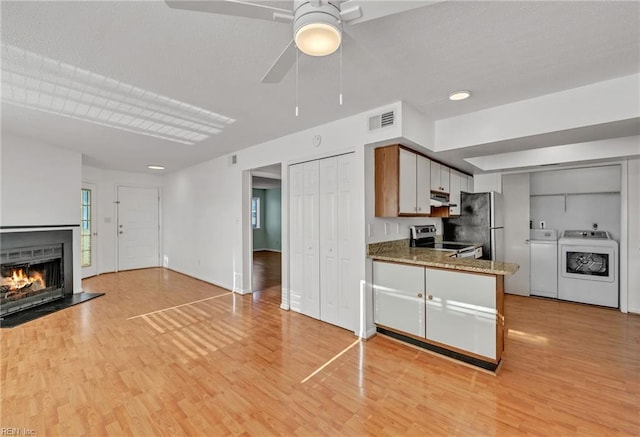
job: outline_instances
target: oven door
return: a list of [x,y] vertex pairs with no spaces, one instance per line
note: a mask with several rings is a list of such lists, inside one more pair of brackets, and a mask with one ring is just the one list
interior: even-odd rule
[[562,244],[560,250],[560,272],[563,278],[577,279],[606,282],[614,282],[616,279],[616,256],[615,249],[611,247],[597,247],[585,245],[570,245]]

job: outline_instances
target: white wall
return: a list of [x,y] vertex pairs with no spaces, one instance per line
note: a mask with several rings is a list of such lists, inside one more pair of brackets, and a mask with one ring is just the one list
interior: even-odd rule
[[[531,178],[531,193],[530,212],[534,228],[540,228],[540,221],[545,221],[546,228],[562,230],[573,229],[592,229],[592,224],[598,224],[598,229],[610,232],[615,240],[620,241],[621,235],[621,165],[616,165],[558,170],[532,173]],[[566,195],[548,195],[546,194],[570,193]]]
[[628,254],[628,311],[640,314],[640,158],[628,160],[627,179],[627,210],[628,242],[627,246]]
[[521,266],[516,273],[505,277],[505,293],[530,296],[530,246],[526,243],[529,239],[529,202],[530,178],[528,173],[504,175],[503,180],[504,219],[505,259]]
[[[365,267],[364,158],[364,144],[383,141],[386,135],[397,136],[397,129],[382,129],[371,133],[367,131],[368,115],[385,109],[381,108],[287,136],[242,150],[237,153],[237,165],[232,165],[228,156],[218,158],[164,177],[163,192],[164,253],[168,258],[169,267],[212,283],[240,292],[250,290],[249,274],[243,252],[247,252],[247,246],[249,214],[243,214],[243,197],[250,197],[250,169],[278,163],[282,164],[282,223],[283,287],[282,308],[288,308],[288,166],[294,163],[355,151],[356,170],[354,192],[357,200],[355,219],[357,228],[364,231],[354,239],[357,250],[356,276],[361,283],[365,283]],[[312,141],[313,135],[321,135],[322,139],[320,146],[314,148]]]
[[474,192],[479,193],[484,192],[488,192],[493,191],[502,193],[502,173],[490,173],[486,174],[478,174],[474,175]]
[[[80,225],[81,155],[46,143],[2,132],[1,140],[0,185],[0,226],[42,226],[43,231],[48,226],[71,225]],[[80,235],[78,226],[72,228],[73,238],[74,293],[81,293]]]
[[82,166],[82,182],[89,182],[96,185],[95,202],[94,218],[98,235],[97,240],[97,274],[116,271],[117,265],[117,231],[116,227],[117,223],[117,186],[147,187],[162,187],[162,176],[156,175],[106,170],[88,166]]
[[80,190],[81,154],[36,141],[2,132],[1,192],[2,212],[0,219],[1,226],[22,226],[76,224],[80,224]]
[[621,212],[621,200],[619,192],[608,194],[586,194],[566,195],[540,196],[533,196],[530,200],[530,216],[533,221],[533,228],[540,229],[540,221],[545,221],[546,228],[555,229],[560,231],[569,229],[582,230],[591,230],[593,224],[598,224],[597,229],[610,232],[615,241],[620,241]]

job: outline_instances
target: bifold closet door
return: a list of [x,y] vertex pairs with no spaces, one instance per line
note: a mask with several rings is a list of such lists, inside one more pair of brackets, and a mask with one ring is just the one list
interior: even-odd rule
[[337,211],[338,247],[339,256],[338,269],[338,321],[337,325],[355,332],[358,326],[359,306],[359,282],[355,273],[356,269],[354,265],[355,253],[355,246],[354,237],[358,231],[354,212],[355,200],[353,191],[355,168],[355,153],[350,153],[337,157],[338,167],[338,206]]
[[357,286],[353,278],[353,201],[352,196],[354,153],[290,166],[290,299],[290,309],[350,330],[355,330],[357,311],[355,307],[357,300]]
[[338,157],[333,157],[320,160],[320,281],[320,302],[321,306],[320,319],[335,325],[339,325],[339,305],[338,298],[339,276],[339,252],[338,229]]
[[353,249],[353,220],[352,213],[353,203],[352,194],[354,153],[320,160],[320,319],[329,323],[351,330],[355,330],[357,286],[353,279]]
[[297,312],[302,312],[304,291],[304,254],[303,221],[304,177],[304,164],[298,164],[289,166],[289,207],[290,211],[289,218],[289,246],[290,250],[289,261],[289,301],[290,309]]
[[319,217],[318,213],[319,205],[319,164],[318,160],[290,166],[290,292],[290,308],[295,311],[319,319],[320,315],[319,258]]

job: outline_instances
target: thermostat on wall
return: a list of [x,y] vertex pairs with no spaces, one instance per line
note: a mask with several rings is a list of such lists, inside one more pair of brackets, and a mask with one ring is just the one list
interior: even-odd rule
[[318,147],[321,143],[322,139],[320,135],[315,135],[312,139],[312,143],[314,147]]

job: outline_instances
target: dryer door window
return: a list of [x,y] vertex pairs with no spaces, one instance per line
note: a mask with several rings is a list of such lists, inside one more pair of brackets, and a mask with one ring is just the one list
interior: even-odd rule
[[560,272],[561,277],[594,281],[612,282],[616,280],[616,249],[607,247],[598,247],[583,245],[570,245],[562,244],[559,253],[561,264],[561,268]]
[[566,251],[566,263],[567,273],[574,274],[599,276],[601,277],[605,277],[609,276],[609,255],[605,253],[582,252]]

